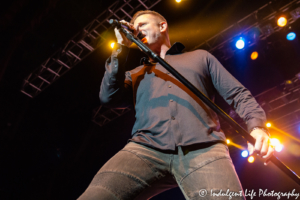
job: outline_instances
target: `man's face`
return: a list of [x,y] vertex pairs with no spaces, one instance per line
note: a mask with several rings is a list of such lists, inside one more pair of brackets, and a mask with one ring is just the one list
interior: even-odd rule
[[159,45],[159,43],[162,39],[162,35],[160,30],[160,26],[159,19],[158,19],[154,16],[150,14],[145,14],[136,18],[136,19],[134,22],[134,26],[136,30],[142,32],[147,40],[147,41],[145,44],[150,47],[155,45]]

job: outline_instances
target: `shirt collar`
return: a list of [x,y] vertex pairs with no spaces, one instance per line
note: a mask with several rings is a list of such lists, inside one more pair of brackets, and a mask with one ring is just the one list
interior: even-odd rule
[[175,42],[171,47],[166,53],[166,55],[172,55],[181,53],[182,51],[185,47],[183,44],[179,42]]
[[[178,42],[175,42],[171,47],[166,53],[166,55],[173,55],[177,54],[182,53],[182,51],[185,47],[182,43]],[[140,63],[142,66],[144,62],[145,63],[148,64],[149,60],[147,59],[149,58],[143,57],[140,62]]]

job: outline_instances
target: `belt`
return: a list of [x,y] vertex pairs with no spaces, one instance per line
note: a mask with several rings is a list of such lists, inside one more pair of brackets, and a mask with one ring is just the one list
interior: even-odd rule
[[[210,147],[211,146],[216,144],[221,143],[225,145],[227,145],[225,141],[215,141],[213,142],[200,143],[184,146],[180,146],[185,156],[188,152],[189,152],[201,149]],[[178,154],[178,146],[176,146],[175,150],[164,150],[152,147],[153,146],[147,146],[147,147],[160,152],[162,153],[171,154]]]

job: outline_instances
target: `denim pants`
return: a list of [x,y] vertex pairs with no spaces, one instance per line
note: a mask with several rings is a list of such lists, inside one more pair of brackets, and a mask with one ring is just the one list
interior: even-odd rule
[[[179,186],[185,198],[189,200],[200,199],[245,199],[244,194],[233,164],[228,152],[228,147],[220,142],[207,147],[187,152],[181,146],[176,153],[165,153],[130,141],[126,146],[108,161],[99,171],[95,176],[85,192],[77,200],[146,200],[166,190]],[[233,191],[235,195],[231,195]]]

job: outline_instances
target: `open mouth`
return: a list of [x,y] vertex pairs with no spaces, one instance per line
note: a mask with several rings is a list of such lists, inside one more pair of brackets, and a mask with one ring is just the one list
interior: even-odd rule
[[142,38],[141,40],[144,44],[148,42],[147,41],[146,37]]

